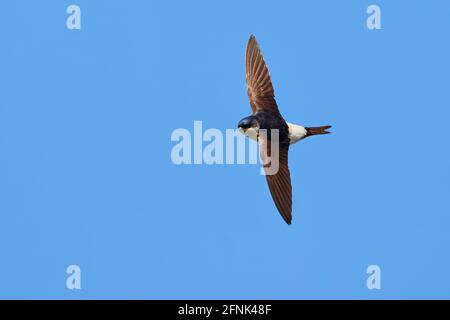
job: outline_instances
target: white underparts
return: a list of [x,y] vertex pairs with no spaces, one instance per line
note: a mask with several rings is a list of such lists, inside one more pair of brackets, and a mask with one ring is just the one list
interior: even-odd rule
[[288,127],[289,131],[290,144],[293,144],[304,138],[307,134],[305,127],[298,125],[292,124],[287,122]]
[[259,132],[257,131],[259,131],[257,127],[252,127],[245,129],[239,128],[240,132],[245,135],[249,137],[251,139],[255,141],[257,141],[258,136]]

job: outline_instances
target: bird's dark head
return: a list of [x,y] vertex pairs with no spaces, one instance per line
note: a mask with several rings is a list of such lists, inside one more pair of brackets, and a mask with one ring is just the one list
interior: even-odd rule
[[246,129],[258,126],[258,124],[254,116],[249,116],[244,118],[239,121],[238,126],[239,129],[243,129],[245,131]]

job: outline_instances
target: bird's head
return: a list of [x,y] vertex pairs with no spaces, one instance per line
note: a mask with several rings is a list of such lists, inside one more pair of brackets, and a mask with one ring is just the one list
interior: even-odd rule
[[250,128],[254,128],[258,127],[258,123],[255,118],[254,116],[249,116],[240,120],[238,124],[238,128],[242,131],[244,132],[248,129]]
[[238,126],[240,132],[245,135],[251,138],[252,139],[257,141],[259,134],[259,124],[255,117],[253,116],[249,116],[239,121]]

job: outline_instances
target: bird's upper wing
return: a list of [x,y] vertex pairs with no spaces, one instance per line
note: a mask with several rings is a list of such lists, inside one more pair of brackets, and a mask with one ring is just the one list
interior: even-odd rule
[[255,37],[251,35],[246,48],[246,74],[247,92],[252,110],[253,112],[265,109],[278,112],[278,108],[274,96],[274,91],[269,72]]
[[289,144],[283,143],[279,144],[279,152],[278,162],[279,160],[278,171],[274,174],[270,174],[268,165],[273,165],[275,158],[268,160],[271,156],[271,141],[264,136],[260,136],[260,150],[261,158],[264,164],[264,168],[266,172],[266,178],[269,188],[271,194],[277,208],[283,218],[287,224],[291,224],[292,218],[292,190],[290,174],[288,163],[288,154]]

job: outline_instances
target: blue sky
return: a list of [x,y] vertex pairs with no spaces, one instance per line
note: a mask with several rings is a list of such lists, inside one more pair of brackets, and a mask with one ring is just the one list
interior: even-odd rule
[[[265,298],[269,299],[334,298],[450,298],[449,216],[450,166],[449,129],[450,107],[450,46],[448,39],[450,4],[446,1],[224,1],[11,1],[2,5],[0,32],[2,40],[0,78],[0,298],[178,298]],[[280,110],[288,121],[311,126],[333,124],[333,134],[303,141],[291,148],[290,163],[293,186],[293,226],[286,226],[274,207],[264,178],[256,165],[174,165],[170,159],[172,131],[177,128],[192,129],[194,120],[202,120],[204,128],[232,128],[250,112],[245,90],[244,49],[251,33],[257,37],[270,69]],[[82,29],[69,31],[66,27],[66,7],[74,2],[82,8]],[[382,10],[382,30],[367,30],[366,8],[375,2]],[[66,289],[66,268],[73,263],[82,269],[82,290]],[[366,289],[366,267],[373,264],[380,265],[382,290]]]

